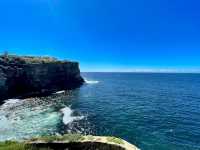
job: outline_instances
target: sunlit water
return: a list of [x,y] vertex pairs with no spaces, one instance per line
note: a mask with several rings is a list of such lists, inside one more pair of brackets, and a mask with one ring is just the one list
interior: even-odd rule
[[142,74],[120,73],[82,73],[87,83],[79,89],[67,92],[65,96],[62,91],[58,91],[55,95],[44,98],[37,98],[25,100],[10,100],[0,106],[0,140],[17,139],[29,138],[33,136],[62,134],[67,133],[75,133],[105,135],[112,135],[120,137],[136,145],[143,150],[200,150],[200,74]]

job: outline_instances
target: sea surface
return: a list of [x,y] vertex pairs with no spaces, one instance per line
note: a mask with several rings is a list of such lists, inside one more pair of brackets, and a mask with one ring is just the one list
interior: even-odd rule
[[63,95],[63,91],[59,91],[51,96],[40,98],[33,98],[25,100],[14,99],[6,100],[4,104],[0,106],[0,141],[9,140],[21,140],[35,136],[48,135],[56,135],[68,133],[77,133],[99,135],[111,135],[120,137],[136,145],[142,150],[200,150],[200,74],[180,74],[136,73],[81,73],[87,83],[78,89],[72,91],[68,91]]

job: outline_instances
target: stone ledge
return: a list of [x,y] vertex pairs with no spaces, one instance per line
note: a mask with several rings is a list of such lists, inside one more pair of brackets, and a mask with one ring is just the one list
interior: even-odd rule
[[[140,149],[135,146],[122,139],[114,137],[100,136],[95,136],[87,135],[89,136],[73,135],[66,135],[70,138],[70,136],[75,136],[75,138],[73,139],[69,139],[68,141],[67,137],[65,140],[65,134],[63,138],[61,135],[59,140],[59,137],[54,137],[54,139],[58,138],[57,140],[50,139],[53,137],[43,138],[45,139],[39,138],[28,142],[29,145],[39,148],[47,148],[47,147],[54,150],[65,150],[63,149],[72,150],[77,150],[81,149],[88,150],[130,150],[138,150]],[[79,136],[77,139],[76,136]]]

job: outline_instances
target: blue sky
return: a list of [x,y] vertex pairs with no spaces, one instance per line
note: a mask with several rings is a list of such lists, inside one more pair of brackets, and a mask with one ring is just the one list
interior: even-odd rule
[[161,71],[171,70],[176,71],[200,71],[200,1],[196,0],[116,0],[26,0],[0,0],[0,53],[6,50],[12,53],[23,55],[47,55],[65,59],[75,60],[80,62],[81,70],[86,71],[150,71],[154,70]]

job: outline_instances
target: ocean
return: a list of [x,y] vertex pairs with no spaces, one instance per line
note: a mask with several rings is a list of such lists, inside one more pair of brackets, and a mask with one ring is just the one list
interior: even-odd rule
[[85,78],[86,82],[83,86],[75,90],[69,91],[64,95],[60,91],[49,97],[38,98],[34,98],[26,100],[13,99],[7,100],[0,107],[0,141],[9,140],[21,140],[36,136],[49,135],[56,135],[68,133],[75,133],[99,135],[110,135],[120,137],[137,146],[142,150],[200,150],[200,74],[182,74],[150,73],[82,73],[82,76]]

